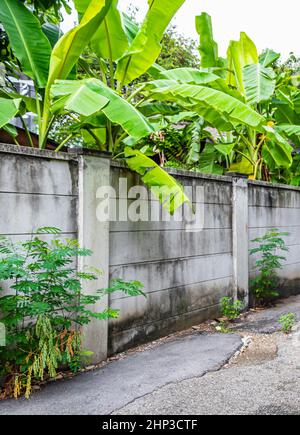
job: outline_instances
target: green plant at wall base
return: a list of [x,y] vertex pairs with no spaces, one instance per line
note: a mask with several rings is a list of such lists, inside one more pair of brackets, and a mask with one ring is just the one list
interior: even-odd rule
[[[60,231],[54,228],[41,228],[30,240],[14,243],[9,239],[0,239],[0,282],[8,284],[11,293],[0,296],[0,318],[6,329],[6,347],[0,347],[0,376],[5,378],[5,384],[2,393],[2,397],[12,396],[16,398],[23,393],[28,398],[31,392],[32,384],[47,379],[56,377],[57,370],[61,367],[69,367],[74,371],[79,370],[81,358],[87,358],[92,354],[87,350],[83,350],[81,344],[81,327],[88,324],[92,319],[103,320],[118,317],[118,311],[108,307],[99,313],[91,308],[106,294],[121,291],[130,296],[144,295],[141,283],[136,281],[127,283],[120,280],[113,281],[109,289],[100,289],[93,295],[84,295],[84,283],[98,279],[101,271],[94,269],[76,271],[76,258],[91,255],[91,250],[79,247],[77,240],[59,239]],[[52,241],[44,241],[50,237]]]
[[280,251],[288,251],[285,241],[282,237],[290,235],[287,233],[282,233],[277,229],[272,229],[263,236],[252,240],[252,243],[258,244],[258,247],[251,249],[250,254],[259,256],[255,263],[255,269],[258,273],[257,277],[251,280],[251,286],[255,301],[259,304],[264,304],[269,302],[279,296],[278,289],[279,279],[277,270],[282,268],[282,262],[286,260],[286,258],[278,253]]
[[287,313],[289,314],[282,315],[278,320],[282,327],[282,331],[287,334],[288,334],[291,332],[292,328],[296,322],[296,315],[293,313]]
[[233,298],[229,297],[223,297],[221,300],[221,310],[222,316],[223,316],[230,320],[233,320],[239,317],[244,307],[242,302],[238,300],[234,301]]

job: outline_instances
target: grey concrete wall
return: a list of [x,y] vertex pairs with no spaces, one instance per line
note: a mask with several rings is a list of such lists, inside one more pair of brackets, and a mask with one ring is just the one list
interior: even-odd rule
[[[227,177],[212,176],[181,171],[170,171],[182,185],[190,188],[192,202],[203,212],[203,224],[189,232],[187,219],[180,222],[164,213],[157,221],[132,221],[124,219],[120,221],[100,222],[97,215],[100,200],[99,188],[109,185],[117,189],[117,206],[125,204],[128,190],[134,186],[142,184],[138,176],[127,169],[123,165],[99,156],[56,153],[15,147],[0,144],[0,235],[8,235],[15,239],[23,239],[40,226],[56,226],[68,237],[77,237],[82,245],[93,249],[94,256],[79,263],[79,267],[92,265],[103,269],[103,277],[86,288],[87,293],[92,294],[99,288],[107,286],[110,279],[140,280],[148,297],[131,298],[115,293],[96,308],[101,310],[106,303],[121,311],[119,318],[100,323],[94,321],[84,332],[86,346],[94,351],[95,360],[144,342],[190,326],[218,315],[220,299],[224,296],[243,297],[247,304],[249,294],[248,277],[253,275],[254,258],[248,258],[248,246],[254,238],[263,235],[267,229],[275,227],[288,232],[287,242],[289,249],[284,267],[280,272],[284,294],[299,292],[300,276],[300,189],[286,186],[273,185]],[[159,205],[156,199],[147,198],[141,203],[156,210]],[[127,188],[125,192],[118,192],[119,178],[127,179]],[[199,199],[195,194],[200,187],[204,195]],[[127,201],[130,207],[136,199],[132,198]]]
[[[289,250],[290,251],[280,254],[286,257],[286,261],[283,262],[283,268],[277,272],[281,278],[281,284],[278,290],[283,296],[293,294],[299,293],[300,289],[300,189],[296,187],[280,185],[273,186],[266,183],[249,182],[248,186],[249,206],[249,238],[250,248],[254,246],[253,239],[263,236],[267,231],[273,228],[277,228],[282,232],[286,232],[290,235],[284,237]],[[250,277],[255,277],[254,263],[259,256],[249,256],[249,265]]]
[[[110,229],[110,278],[120,277],[126,280],[139,280],[144,284],[147,297],[132,298],[117,294],[111,296],[111,307],[121,310],[119,318],[109,321],[109,353],[114,353],[149,339],[165,335],[172,331],[182,329],[217,315],[219,311],[219,301],[224,296],[233,295],[232,226],[232,179],[198,175],[182,172],[172,171],[183,186],[193,186],[193,203],[195,199],[195,188],[201,185],[204,189],[204,223],[203,228],[192,232],[186,232],[186,222],[112,222]],[[139,182],[138,177],[127,170],[114,164],[111,169],[111,183],[116,189],[119,178],[127,178],[129,188]]]
[[8,236],[13,240],[24,240],[30,238],[31,233],[41,227],[49,226],[61,229],[63,237],[77,238],[78,167],[77,159],[66,156],[58,156],[50,152],[41,152],[28,149],[21,150],[17,147],[0,145],[0,236]]

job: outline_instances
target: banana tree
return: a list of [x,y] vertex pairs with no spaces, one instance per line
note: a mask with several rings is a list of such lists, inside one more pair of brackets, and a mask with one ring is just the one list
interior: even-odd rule
[[[97,139],[98,143],[112,152],[116,151],[121,143],[132,146],[142,138],[153,133],[155,128],[134,103],[135,92],[132,92],[131,83],[149,70],[154,74],[161,69],[154,63],[161,50],[160,41],[169,22],[185,0],[149,0],[149,9],[143,22],[139,28],[118,11],[118,0],[74,0],[80,18],[79,24],[59,39],[52,48],[50,42],[38,19],[19,0],[2,0],[0,7],[0,21],[3,25],[8,36],[12,50],[20,64],[21,72],[32,78],[35,86],[36,99],[22,98],[27,111],[36,113],[38,121],[39,139],[40,148],[45,148],[50,129],[57,117],[67,114],[74,120],[74,127],[67,138],[58,148],[68,144],[69,139],[83,131],[87,132]],[[88,45],[95,53],[101,66],[101,76],[79,80],[74,79],[74,68],[79,64],[84,67],[84,59],[79,58]],[[163,186],[166,180],[165,172],[145,155],[134,156],[127,149],[128,165],[136,170],[138,162],[153,173],[152,177],[143,177],[148,184]],[[173,188],[168,207],[171,212],[187,199],[181,187],[172,177],[168,177],[168,185],[172,184]],[[3,98],[18,100],[16,93],[3,89]]]
[[[158,79],[151,82],[143,92],[148,102],[159,100],[165,102],[175,102],[184,110],[196,112],[209,126],[219,131],[214,144],[208,143],[200,155],[198,168],[217,173],[223,172],[223,170],[245,173],[255,179],[269,179],[275,170],[286,171],[292,164],[292,149],[287,136],[297,133],[296,124],[294,129],[281,128],[275,122],[279,115],[277,100],[280,92],[283,101],[282,91],[286,84],[276,74],[272,66],[279,56],[269,49],[259,57],[255,43],[243,32],[239,41],[231,41],[226,60],[219,58],[217,46],[213,38],[211,19],[206,13],[196,18],[196,26],[200,36],[200,52],[202,65],[200,69],[184,68],[161,72]],[[282,116],[285,108],[282,100]]]

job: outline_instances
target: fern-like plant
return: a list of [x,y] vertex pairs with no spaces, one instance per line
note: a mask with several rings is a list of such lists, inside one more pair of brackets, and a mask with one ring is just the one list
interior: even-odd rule
[[256,303],[261,305],[269,302],[278,297],[279,295],[278,289],[279,279],[277,271],[282,268],[282,262],[287,259],[279,253],[281,251],[288,252],[288,248],[283,238],[283,237],[288,235],[288,233],[282,233],[277,229],[274,229],[267,231],[265,235],[259,238],[252,240],[253,243],[258,244],[258,246],[250,250],[251,255],[258,254],[259,256],[255,263],[255,269],[259,274],[251,282],[251,287]]
[[[42,228],[29,240],[15,243],[6,238],[0,240],[0,282],[6,282],[10,289],[9,294],[0,296],[0,316],[6,330],[6,347],[0,347],[0,377],[6,378],[1,397],[13,396],[16,398],[24,392],[27,399],[31,393],[32,383],[56,377],[58,367],[68,366],[74,371],[79,370],[81,358],[92,353],[81,349],[81,326],[88,324],[93,317],[100,320],[118,316],[118,311],[107,308],[101,312],[94,312],[89,308],[106,294],[121,291],[130,296],[144,295],[141,283],[136,281],[127,283],[116,279],[108,289],[99,289],[96,295],[84,295],[83,287],[85,282],[98,279],[100,270],[94,269],[77,271],[76,266],[76,259],[81,256],[90,256],[92,251],[80,247],[77,241],[69,239],[61,240],[59,230],[55,228]],[[51,235],[52,241],[46,240]]]

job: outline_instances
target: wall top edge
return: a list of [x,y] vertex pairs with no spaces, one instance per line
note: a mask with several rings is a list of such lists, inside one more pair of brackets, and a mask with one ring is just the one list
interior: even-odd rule
[[[78,156],[88,156],[96,158],[103,158],[107,159],[111,157],[108,154],[91,150],[70,150],[68,153],[64,152],[57,152],[49,150],[42,150],[35,148],[25,147],[3,143],[0,143],[0,154],[16,154],[26,156],[56,160],[71,161],[78,161]],[[182,169],[168,168],[164,168],[169,174],[174,176],[216,181],[226,183],[231,183],[235,177],[226,175],[219,175],[200,173],[195,172]],[[247,180],[249,186],[288,190],[300,192],[300,187],[296,186],[261,181]],[[128,169],[129,170],[125,162],[121,160],[111,160],[111,167]]]
[[56,160],[73,161],[78,161],[77,154],[61,152],[58,153],[54,151],[46,150],[42,150],[35,148],[26,147],[15,145],[0,143],[0,154],[14,154],[26,156]]
[[[200,179],[217,181],[221,182],[232,183],[232,177],[226,176],[217,175],[201,173],[186,170],[182,169],[168,168],[164,168],[166,172],[173,176],[186,177]],[[120,160],[111,160],[111,167],[117,168],[126,169],[130,170],[124,161]]]
[[291,185],[276,183],[267,182],[261,181],[248,180],[248,185],[251,186],[270,188],[277,189],[281,189],[285,190],[294,191],[300,192],[300,187]]

